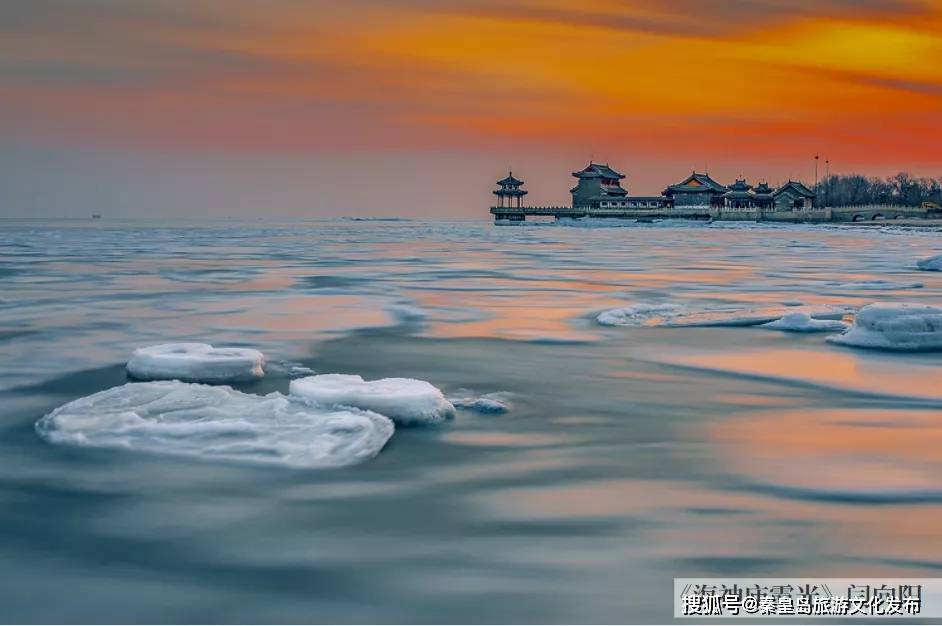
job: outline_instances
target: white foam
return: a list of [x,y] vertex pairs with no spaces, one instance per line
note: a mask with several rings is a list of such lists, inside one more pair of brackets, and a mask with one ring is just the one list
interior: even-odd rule
[[632,305],[603,312],[596,317],[599,324],[611,326],[661,326],[665,327],[754,326],[776,321],[784,315],[799,312],[815,319],[840,319],[847,312],[846,308],[825,306],[807,306],[747,307],[735,305],[722,305],[689,307],[673,304],[636,303]]
[[840,320],[822,319],[816,319],[803,312],[791,312],[784,315],[779,319],[760,325],[764,328],[767,328],[789,332],[807,332],[838,331],[846,329],[848,324]]
[[918,260],[917,265],[918,269],[925,271],[942,271],[942,255],[937,255],[929,258]]
[[289,391],[291,395],[326,405],[350,406],[377,412],[390,418],[398,424],[409,425],[437,423],[454,416],[455,408],[443,395],[441,391],[426,381],[403,378],[389,378],[365,382],[359,375],[328,374],[308,377],[291,381]]
[[208,344],[198,343],[168,343],[136,349],[127,365],[128,375],[140,380],[178,380],[192,382],[214,383],[243,382],[263,377],[264,355],[257,350],[242,348],[216,348]]
[[209,459],[269,464],[301,468],[320,468],[352,465],[374,457],[393,434],[394,426],[389,419],[375,413],[353,409],[327,409],[275,393],[263,397],[239,392],[224,386],[211,386],[173,381],[126,384],[70,402],[39,420],[35,430],[50,443],[106,448],[118,448]]
[[842,334],[828,337],[828,341],[836,344],[867,348],[904,351],[927,351],[942,350],[942,308],[928,305],[903,303],[875,303],[862,308],[855,317],[853,325]]

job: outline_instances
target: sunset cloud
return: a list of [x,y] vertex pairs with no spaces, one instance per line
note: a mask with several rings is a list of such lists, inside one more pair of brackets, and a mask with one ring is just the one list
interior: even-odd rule
[[[736,169],[741,162],[766,163],[773,174],[782,172],[782,163],[822,152],[838,163],[872,172],[940,169],[942,84],[942,3],[905,1],[605,0],[590,4],[568,0],[488,0],[315,3],[285,0],[257,4],[246,0],[142,2],[41,0],[0,7],[0,130],[21,144],[187,152],[204,151],[267,155],[436,151],[513,154],[605,154],[615,158],[652,158],[664,163],[711,163]],[[677,174],[666,171],[647,184],[653,189]]]

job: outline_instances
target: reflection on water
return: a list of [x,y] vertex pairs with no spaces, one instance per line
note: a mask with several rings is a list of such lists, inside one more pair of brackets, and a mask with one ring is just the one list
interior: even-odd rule
[[[940,384],[939,359],[920,355],[901,358],[884,354],[847,350],[822,350],[818,340],[805,347],[742,348],[733,352],[722,350],[693,353],[682,349],[662,357],[663,362],[750,377],[759,377],[867,394],[906,397],[921,399],[942,400],[942,388]],[[792,338],[786,336],[785,341],[791,342]]]
[[752,414],[718,422],[710,426],[710,438],[724,445],[721,453],[735,476],[750,484],[780,488],[799,496],[884,502],[911,501],[942,501],[942,485],[939,478],[942,473],[942,411],[893,410],[857,408],[847,409],[807,410]]
[[[860,352],[825,343],[822,335],[790,335],[757,328],[605,328],[594,323],[598,311],[639,302],[675,302],[695,308],[862,305],[876,300],[942,303],[942,274],[915,271],[914,260],[938,252],[938,233],[799,227],[730,228],[688,224],[625,228],[494,227],[485,223],[405,222],[192,223],[177,226],[103,221],[97,224],[12,222],[0,225],[0,524],[0,602],[9,621],[346,622],[593,622],[664,621],[671,613],[671,579],[676,576],[932,576],[942,565],[939,356]],[[274,365],[264,380],[240,387],[252,393],[286,392],[294,362],[317,371],[425,378],[452,395],[511,392],[513,409],[502,416],[465,412],[441,427],[400,429],[379,457],[354,469],[314,472],[201,462],[159,455],[53,447],[38,440],[31,427],[38,417],[61,403],[125,382],[123,363],[135,346],[174,339],[263,348]]]

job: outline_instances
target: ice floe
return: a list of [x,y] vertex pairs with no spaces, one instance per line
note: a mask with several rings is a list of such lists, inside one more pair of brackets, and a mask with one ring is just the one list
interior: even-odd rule
[[846,329],[848,324],[840,320],[826,319],[816,319],[803,312],[791,312],[784,315],[779,319],[760,325],[764,328],[767,328],[789,332],[809,332],[838,331]]
[[466,410],[484,414],[499,414],[506,413],[510,408],[507,393],[492,393],[476,396],[471,394],[447,398],[458,409]]
[[119,448],[208,459],[270,464],[301,468],[322,468],[352,465],[375,457],[394,432],[394,424],[387,418],[372,412],[353,409],[327,409],[276,393],[261,396],[242,393],[229,387],[170,381],[127,384],[75,400],[55,410],[37,422],[36,429],[40,436],[51,443],[106,448]]
[[191,382],[214,383],[243,382],[263,377],[264,355],[256,350],[244,348],[216,348],[209,344],[197,343],[169,343],[136,349],[127,365],[128,374],[135,379],[144,380],[178,380]]
[[918,260],[917,265],[918,269],[925,271],[942,271],[942,255],[937,255],[929,258]]
[[915,289],[920,289],[924,287],[924,284],[920,282],[897,282],[877,279],[879,280],[852,281],[846,282],[831,281],[824,284],[828,287],[842,289],[851,289],[871,291],[885,291]]
[[455,409],[438,388],[425,381],[405,378],[388,378],[365,382],[359,375],[327,374],[307,377],[291,381],[289,391],[291,395],[327,405],[350,406],[377,412],[390,418],[398,424],[411,425],[437,423],[454,416]]
[[654,326],[661,325],[683,313],[683,309],[680,305],[668,303],[642,303],[627,306],[604,311],[597,316],[597,322],[602,325],[611,326]]
[[638,303],[624,307],[605,311],[597,316],[598,324],[610,326],[654,326],[677,327],[720,326],[754,326],[776,321],[786,314],[802,313],[814,319],[840,320],[848,310],[846,308],[829,306],[773,307],[748,307],[732,305],[685,306],[667,303],[658,304],[648,303]]
[[396,321],[403,324],[423,322],[429,317],[429,313],[420,307],[409,304],[398,303],[386,306],[385,309]]
[[828,341],[837,344],[856,347],[904,351],[927,351],[942,350],[942,307],[919,304],[903,303],[876,303],[864,307],[857,312],[853,325],[842,334],[828,337]]

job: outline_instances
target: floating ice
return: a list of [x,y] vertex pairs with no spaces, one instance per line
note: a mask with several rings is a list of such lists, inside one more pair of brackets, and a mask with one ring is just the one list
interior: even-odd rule
[[884,291],[914,289],[919,289],[924,287],[923,283],[917,282],[896,282],[884,280],[867,280],[865,281],[859,281],[841,282],[833,281],[825,283],[828,287],[843,289],[856,289],[874,291]]
[[263,376],[264,355],[257,350],[242,348],[215,348],[209,344],[197,343],[170,343],[136,349],[127,365],[128,375],[141,380],[177,380],[193,382],[214,383],[241,382],[257,379]]
[[505,393],[493,393],[476,397],[472,395],[449,398],[449,400],[456,408],[484,414],[500,414],[505,413],[510,409]]
[[230,388],[172,381],[127,384],[70,402],[39,420],[35,426],[39,435],[51,443],[107,448],[119,448],[202,458],[279,465],[300,468],[340,467],[361,462],[377,455],[395,430],[389,418],[371,412],[352,409],[325,409],[276,393],[263,397],[239,392]]
[[942,271],[942,255],[935,256],[920,260],[917,261],[917,268],[924,271]]
[[312,375],[316,373],[312,368],[308,367],[301,363],[288,360],[280,360],[276,361],[266,361],[265,365],[266,373],[270,375],[274,373],[281,374],[293,378]]
[[705,306],[698,308],[691,308],[673,304],[665,304],[638,303],[628,306],[603,312],[596,317],[599,324],[613,326],[653,326],[676,327],[721,326],[754,326],[776,321],[784,315],[800,312],[814,319],[841,319],[846,312],[845,308],[824,306],[820,307],[803,306],[799,307],[765,307],[753,308],[727,305]]
[[807,332],[838,331],[846,329],[848,325],[844,322],[839,320],[823,319],[816,319],[803,312],[791,312],[782,316],[780,319],[760,325],[761,327],[791,332]]
[[409,425],[437,423],[454,416],[455,408],[436,387],[425,381],[403,378],[389,378],[366,382],[359,375],[328,374],[312,376],[291,381],[289,391],[290,395],[328,405],[350,406],[377,412],[390,418],[398,424]]
[[828,337],[828,341],[837,344],[867,348],[904,351],[923,351],[942,350],[942,308],[928,305],[903,303],[876,303],[864,307],[856,314],[853,325],[842,334]]
[[385,309],[398,323],[405,324],[416,323],[425,321],[429,316],[428,312],[420,307],[408,304],[399,303],[386,306]]
[[682,313],[683,309],[680,305],[668,303],[639,303],[628,306],[604,311],[597,316],[597,322],[602,325],[611,326],[654,326],[661,325]]

